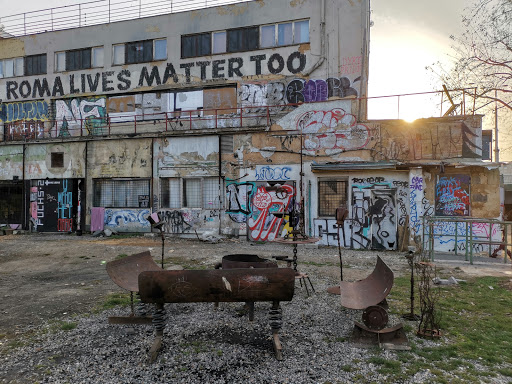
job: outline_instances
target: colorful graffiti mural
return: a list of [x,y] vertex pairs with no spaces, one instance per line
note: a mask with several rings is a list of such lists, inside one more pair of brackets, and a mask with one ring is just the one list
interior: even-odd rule
[[239,183],[233,182],[229,182],[226,186],[226,190],[227,202],[226,211],[231,219],[233,221],[239,223],[245,223],[252,212],[251,205],[252,196],[256,190],[255,184],[251,182],[245,182]]
[[103,134],[103,128],[107,125],[106,114],[106,97],[91,97],[89,98],[80,98],[61,100],[55,100],[56,133],[52,131],[52,135],[59,137],[93,135],[98,135]]
[[68,232],[72,230],[72,221],[73,195],[72,191],[68,191],[68,180],[63,180],[62,185],[63,191],[58,192],[57,207],[57,213],[58,221],[57,230],[60,232]]
[[248,220],[249,233],[252,240],[261,241],[272,241],[277,237],[283,235],[282,231],[287,231],[282,228],[285,224],[285,217],[278,217],[273,215],[274,212],[286,213],[291,208],[293,199],[295,195],[295,188],[290,185],[280,185],[275,187],[258,186],[258,187],[253,197],[251,206],[253,211]]
[[436,185],[435,196],[436,201],[435,206],[435,216],[469,216],[470,212],[470,175],[451,175],[449,176],[440,176]]
[[255,177],[257,181],[275,181],[290,180],[289,172],[291,172],[291,167],[285,166],[281,167],[257,166],[255,172]]
[[121,232],[124,231],[135,232],[144,230],[149,231],[151,226],[147,218],[151,213],[149,209],[127,209],[106,209],[105,212],[104,220],[105,227],[109,227]]

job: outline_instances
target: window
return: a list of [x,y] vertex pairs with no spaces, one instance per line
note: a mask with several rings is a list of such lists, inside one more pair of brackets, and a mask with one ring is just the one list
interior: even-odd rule
[[104,48],[102,47],[94,47],[96,48],[92,48],[92,61],[91,66],[96,68],[99,67],[103,67],[104,65]]
[[221,31],[223,32],[214,32],[213,34],[212,45],[213,43],[212,52],[213,54],[224,53],[226,52],[226,31]]
[[70,51],[66,51],[66,70],[70,71],[83,69],[87,69],[91,68],[91,48],[85,48],[87,49],[82,49]]
[[[165,60],[167,57],[167,43],[166,39],[159,39],[155,40],[146,40],[113,45],[113,65],[133,64],[161,60]],[[103,62],[103,53],[98,53],[98,60],[101,54],[101,59]]]
[[346,205],[347,197],[347,180],[320,180],[318,183],[318,210],[319,216],[334,216],[336,209],[342,205]]
[[154,55],[154,60],[163,60],[167,59],[167,43],[166,39],[160,39],[154,41],[154,48],[155,46]]
[[24,59],[21,57],[17,58],[0,60],[0,78],[9,77],[22,76],[24,72],[24,65],[23,67]]
[[24,75],[26,76],[43,74],[47,74],[47,59],[46,54],[41,54],[39,55],[26,56],[24,62]]
[[211,33],[201,33],[203,34],[198,34],[186,36],[182,36],[181,41],[181,54],[182,58],[196,57],[200,56],[211,55]]
[[55,153],[51,153],[51,167],[54,168],[63,168],[64,166],[64,153],[60,152],[53,152]]
[[118,208],[132,208],[147,207],[150,194],[150,179],[95,179],[93,186],[93,207]]
[[113,46],[113,64],[116,65],[120,65],[124,64],[125,58],[125,45],[123,44],[118,44]]
[[309,20],[298,21],[269,25],[261,26],[260,33],[260,44],[261,48],[267,48],[271,47],[305,43],[309,42]]
[[69,71],[85,69],[89,69],[95,67],[103,67],[104,63],[103,59],[104,57],[104,47],[94,47],[92,48],[87,48],[76,50],[64,51],[55,53],[55,72]]
[[175,208],[173,209],[188,208],[220,209],[221,205],[221,200],[219,196],[219,177],[205,177],[203,178],[162,178],[160,183],[161,187],[161,208]]
[[252,27],[248,28],[243,28],[228,30],[227,33],[227,52],[239,52],[244,51],[255,50],[259,48],[259,27]]
[[147,62],[152,61],[153,57],[153,40],[147,40],[145,41],[131,42],[125,44],[125,63],[128,64]]
[[261,44],[260,44],[262,48],[274,47],[276,45],[276,41],[275,34],[276,26],[274,25],[269,25],[265,26],[262,26],[261,29]]

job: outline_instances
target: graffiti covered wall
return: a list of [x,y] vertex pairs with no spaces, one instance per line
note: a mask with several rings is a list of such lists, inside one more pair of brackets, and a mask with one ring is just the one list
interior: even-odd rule
[[121,208],[117,209],[106,209],[104,217],[104,228],[112,229],[118,232],[151,232],[151,226],[147,218],[151,213],[149,209],[136,209]]

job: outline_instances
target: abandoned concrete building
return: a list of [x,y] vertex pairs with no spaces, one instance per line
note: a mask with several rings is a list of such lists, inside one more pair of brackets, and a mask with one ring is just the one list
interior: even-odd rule
[[[26,24],[10,29],[7,23],[0,44],[0,224],[44,232],[95,231],[110,227],[119,232],[151,232],[148,214],[158,212],[167,233],[188,236],[210,232],[224,236],[240,236],[255,241],[272,241],[290,230],[289,211],[303,200],[304,231],[326,245],[337,245],[339,235],[342,247],[396,250],[425,231],[424,218],[501,219],[503,201],[497,164],[482,160],[482,116],[469,114],[423,119],[410,123],[400,120],[367,120],[368,61],[370,52],[370,1],[330,0],[256,0],[187,10],[171,9],[148,16],[140,13],[129,20],[114,20],[110,9],[101,12],[109,18],[95,25],[87,24],[82,7],[77,24],[58,28],[54,20],[41,31],[31,32]],[[462,232],[469,227],[463,222],[441,222],[444,227],[435,240],[447,252],[466,247]],[[499,226],[470,222],[471,231],[493,232],[491,237],[500,238]],[[341,229],[336,227],[335,209],[345,204],[350,214]]]

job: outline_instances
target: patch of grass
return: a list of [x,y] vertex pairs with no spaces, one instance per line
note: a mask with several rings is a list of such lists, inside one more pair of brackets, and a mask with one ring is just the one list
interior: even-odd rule
[[499,368],[498,371],[501,374],[505,376],[512,377],[512,368]]
[[352,372],[354,369],[351,365],[347,364],[348,365],[344,365],[340,368],[344,371],[347,372]]
[[94,312],[99,312],[103,310],[111,309],[117,306],[121,306],[125,307],[130,305],[130,293],[111,293],[105,297],[104,301],[97,306],[94,310]]
[[191,259],[181,256],[172,256],[164,259],[164,263],[167,265],[171,264],[172,265],[177,265],[181,266],[185,270],[201,270],[212,269],[211,265],[204,264],[199,260]]
[[[411,340],[412,352],[420,359],[410,360],[410,353],[401,356],[398,352],[398,359],[404,366],[405,371],[409,377],[420,370],[429,369],[436,377],[435,382],[443,383],[464,382],[479,382],[488,377],[494,377],[496,370],[503,375],[512,376],[512,369],[504,368],[503,372],[495,368],[496,364],[512,365],[512,331],[510,314],[512,306],[512,296],[504,283],[508,278],[487,277],[471,278],[465,283],[454,286],[443,286],[432,288],[441,290],[437,309],[441,312],[441,331],[443,335],[437,347],[414,337],[416,323],[405,328]],[[410,277],[398,277],[388,298],[397,314],[408,313],[410,309]],[[468,361],[479,361],[487,370],[476,370]],[[419,299],[416,284],[415,289],[415,313],[419,313]],[[400,377],[390,369],[390,374],[395,378]],[[449,372],[456,377],[447,377],[445,372]],[[378,358],[375,363],[379,364]]]
[[121,259],[126,257],[129,255],[122,253],[124,254],[119,254],[116,256],[116,260],[119,259]]

